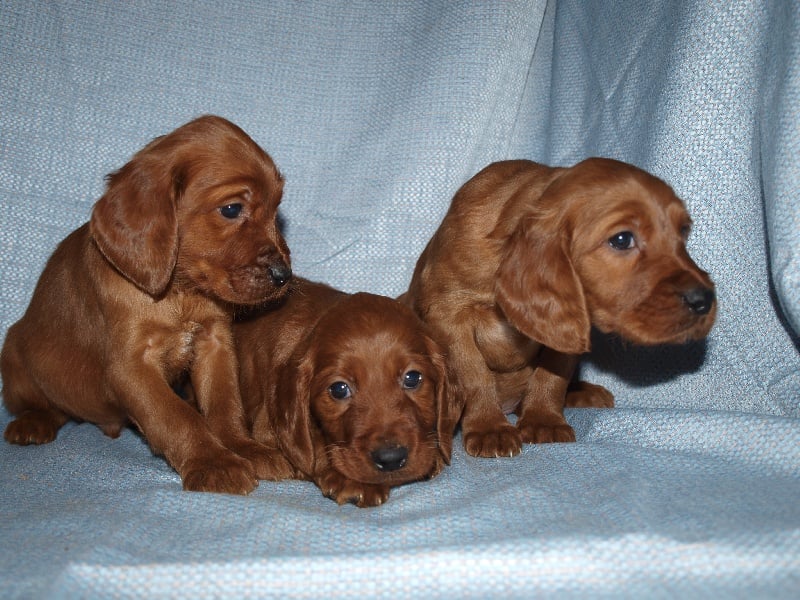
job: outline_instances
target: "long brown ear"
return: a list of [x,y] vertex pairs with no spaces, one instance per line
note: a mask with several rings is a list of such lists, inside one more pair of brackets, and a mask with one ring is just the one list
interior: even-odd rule
[[439,450],[445,462],[450,465],[454,432],[462,415],[464,405],[456,391],[454,378],[449,374],[444,354],[439,345],[430,336],[424,335],[429,357],[437,372],[437,379],[435,393],[437,417],[436,426],[438,445]]
[[553,219],[530,214],[523,218],[507,241],[495,286],[495,295],[498,304],[512,325],[528,337],[552,349],[569,354],[579,354],[588,351],[590,346],[590,321],[583,290],[566,249],[566,236],[560,232]]
[[280,448],[291,464],[308,476],[312,476],[315,471],[315,456],[311,430],[310,386],[314,370],[312,360],[307,354],[292,362],[287,367],[278,371],[277,376],[276,397],[270,409],[273,413],[273,421]]
[[167,161],[151,155],[156,151],[146,147],[121,169],[110,176],[106,192],[96,203],[91,214],[90,229],[97,246],[109,262],[127,278],[150,295],[156,296],[162,293],[169,283],[177,260],[178,240],[176,209],[178,178],[172,171]]

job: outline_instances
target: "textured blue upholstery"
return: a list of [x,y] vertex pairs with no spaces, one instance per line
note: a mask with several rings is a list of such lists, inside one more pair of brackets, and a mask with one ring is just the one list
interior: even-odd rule
[[[0,588],[4,597],[512,597],[557,594],[563,597],[800,597],[800,161],[800,5],[795,2],[586,2],[579,0],[352,2],[286,0],[167,3],[143,0],[121,3],[3,0],[0,13],[0,336],[24,311],[44,262],[60,239],[83,221],[103,189],[103,176],[126,162],[144,143],[203,113],[219,113],[240,125],[271,154],[287,179],[282,215],[296,273],[343,288],[398,295],[408,283],[415,261],[461,183],[494,159],[528,158],[552,164],[571,164],[590,154],[631,161],[667,180],[685,201],[695,222],[690,251],[717,283],[720,308],[717,324],[706,344],[642,350],[598,336],[582,375],[615,391],[618,409],[567,411],[578,443],[530,446],[515,459],[476,459],[465,455],[457,437],[453,464],[436,479],[395,489],[386,505],[370,510],[336,506],[306,482],[262,483],[250,497],[182,493],[178,475],[131,430],[111,441],[92,425],[68,424],[51,445],[21,448],[0,442]],[[0,428],[11,417],[0,409]]]

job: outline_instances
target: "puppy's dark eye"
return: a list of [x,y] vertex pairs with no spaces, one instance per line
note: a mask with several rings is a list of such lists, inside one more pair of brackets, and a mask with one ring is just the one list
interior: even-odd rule
[[330,396],[336,400],[344,400],[350,397],[352,394],[351,390],[348,384],[342,381],[338,381],[330,385],[328,389]]
[[636,240],[634,234],[629,231],[624,231],[615,234],[607,240],[611,247],[617,250],[628,250],[634,248],[636,245]]
[[680,229],[680,234],[683,239],[686,240],[688,239],[691,232],[691,225],[686,224],[688,225],[683,225]]
[[412,370],[405,373],[403,377],[402,386],[405,389],[413,390],[418,388],[421,385],[423,377],[421,373],[414,370]]
[[219,208],[220,214],[227,219],[234,219],[238,217],[241,213],[243,208],[241,203],[233,203],[226,205]]

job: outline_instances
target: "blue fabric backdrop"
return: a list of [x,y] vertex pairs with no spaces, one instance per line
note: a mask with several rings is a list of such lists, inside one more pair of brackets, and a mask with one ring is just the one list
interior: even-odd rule
[[457,438],[453,464],[433,481],[396,488],[387,504],[377,509],[338,507],[305,482],[264,483],[248,498],[181,492],[178,476],[131,431],[112,441],[91,425],[68,425],[51,445],[26,449],[0,444],[0,588],[8,597],[529,597],[541,592],[572,596],[800,596],[800,212],[800,4],[793,2],[515,0],[506,2],[230,1],[225,3],[136,1],[121,3],[2,0],[0,12],[0,337],[24,311],[44,262],[60,239],[86,219],[107,175],[149,140],[202,113],[217,113],[238,123],[272,155],[287,179],[282,214],[297,273],[344,288],[396,295],[407,286],[414,263],[460,184],[492,160],[520,157],[566,165],[590,155],[610,156],[640,165],[668,181],[685,200],[695,223],[689,249],[718,284],[719,323],[705,344],[642,350],[597,336],[583,376],[615,391],[618,409],[568,411],[578,443],[529,447],[512,461],[466,457]]

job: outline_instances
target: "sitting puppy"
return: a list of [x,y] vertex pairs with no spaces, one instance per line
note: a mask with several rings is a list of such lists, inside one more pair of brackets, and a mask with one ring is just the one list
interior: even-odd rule
[[408,309],[390,298],[364,293],[349,295],[322,284],[295,278],[283,307],[234,323],[234,333],[239,355],[242,396],[255,440],[281,449],[296,472],[287,472],[285,476],[313,481],[325,495],[340,504],[351,502],[361,507],[380,505],[388,499],[390,487],[436,475],[450,458],[453,432],[461,413],[449,388],[444,359],[438,345],[426,334],[424,324]]
[[[108,179],[107,191],[94,205],[90,221],[73,232],[59,245],[45,267],[24,317],[9,329],[0,358],[5,406],[16,418],[5,429],[5,440],[19,445],[51,442],[67,419],[96,423],[107,436],[116,437],[128,422],[134,422],[155,452],[163,454],[181,476],[184,489],[246,494],[271,473],[270,454],[248,436],[237,383],[237,367],[230,325],[235,304],[250,305],[281,297],[291,276],[288,249],[275,223],[284,181],[269,156],[240,129],[222,118],[205,115],[150,143]],[[188,374],[200,412],[179,398],[170,387]]]
[[[714,287],[708,275],[694,264],[685,247],[691,223],[683,204],[663,181],[631,165],[608,159],[590,158],[570,168],[553,168],[523,160],[492,163],[457,191],[447,214],[418,261],[408,292],[401,297],[432,329],[435,337],[447,350],[453,375],[465,403],[462,428],[466,452],[477,457],[513,456],[521,451],[521,442],[569,442],[576,438],[563,416],[563,406],[613,406],[613,396],[604,388],[586,383],[566,394],[579,354],[589,351],[591,326],[639,344],[678,343],[706,337],[714,321],[716,310]],[[504,415],[514,411],[520,416],[514,428]]]

